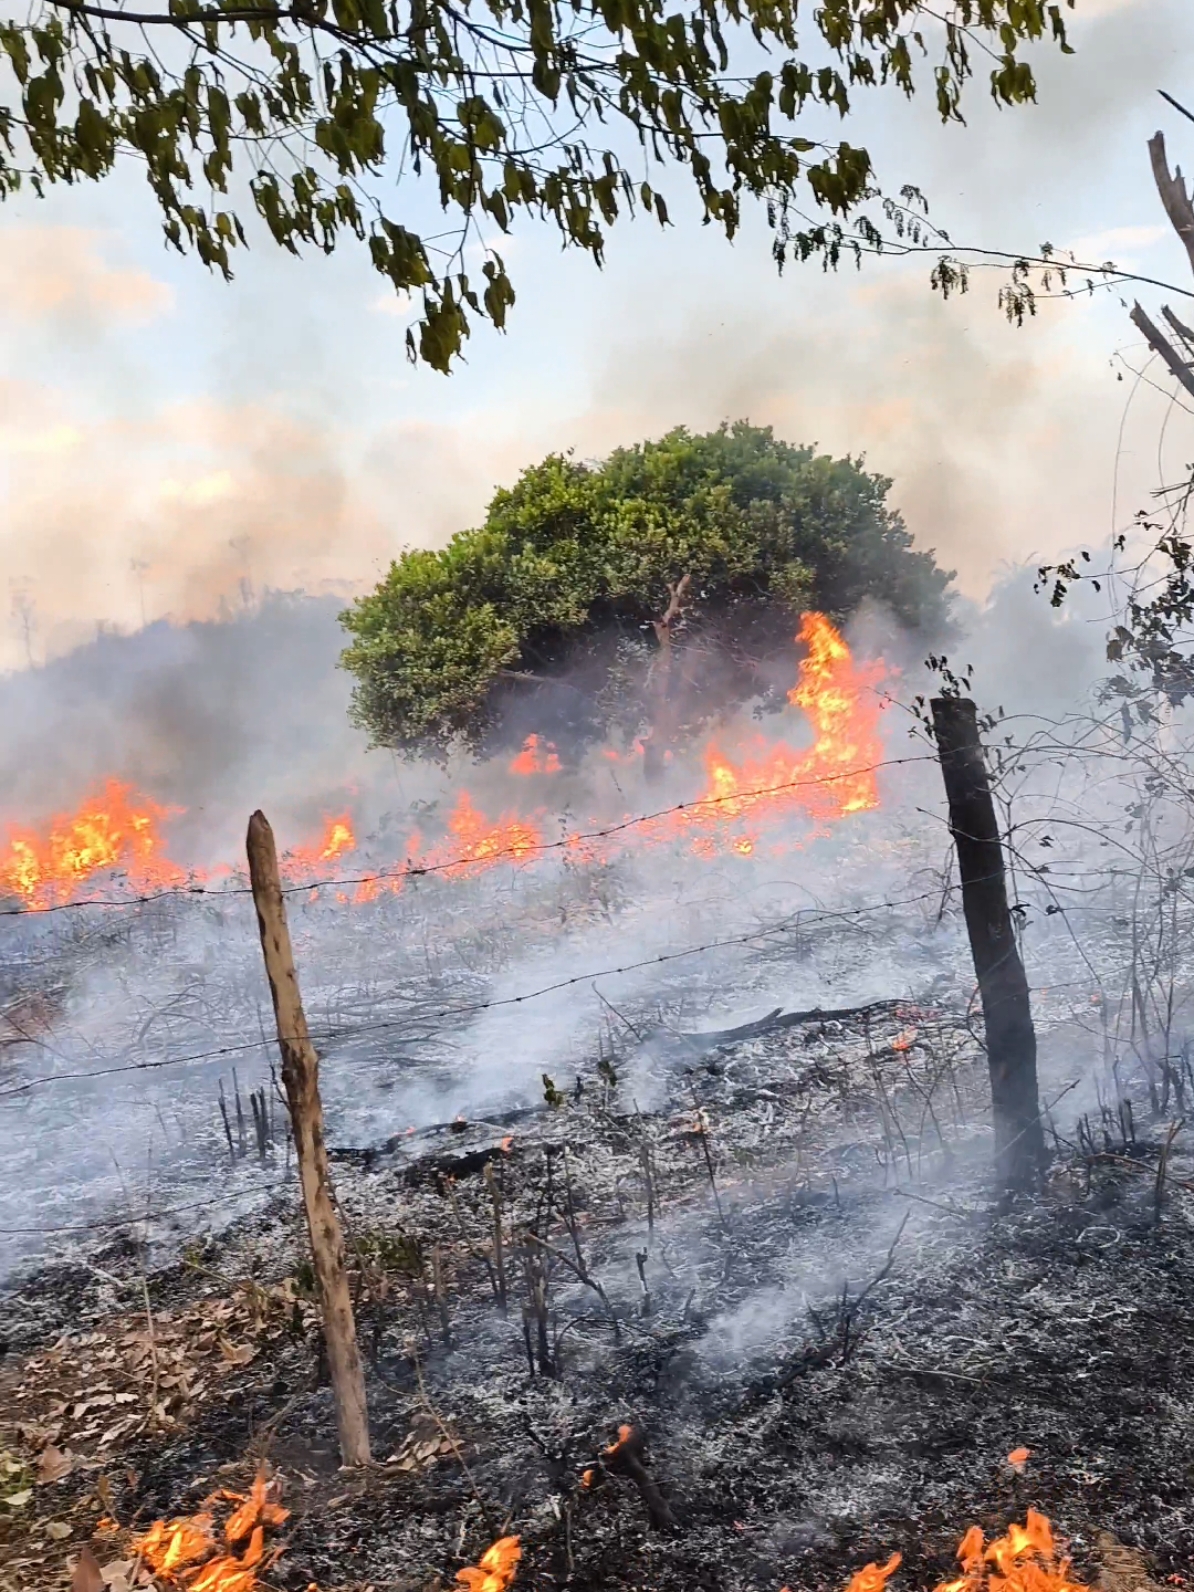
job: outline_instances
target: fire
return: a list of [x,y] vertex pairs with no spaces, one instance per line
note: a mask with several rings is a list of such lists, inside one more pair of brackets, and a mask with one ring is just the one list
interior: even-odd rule
[[509,765],[509,772],[523,777],[546,774],[560,773],[561,765],[555,746],[535,734],[529,734],[526,739],[520,752]]
[[457,1572],[456,1580],[470,1592],[504,1592],[513,1582],[521,1555],[520,1537],[516,1536],[506,1536],[495,1541],[482,1555],[476,1566],[467,1567]]
[[[812,747],[800,752],[782,743],[760,743],[758,754],[735,761],[711,741],[705,751],[706,786],[687,821],[705,827],[724,826],[727,819],[774,818],[797,810],[822,823],[879,806],[875,766],[884,756],[878,724],[883,705],[874,688],[887,676],[882,662],[857,665],[844,639],[825,615],[805,612],[796,640],[808,648],[788,700],[806,714],[815,733]],[[752,836],[735,836],[729,848],[748,856],[757,844]]]
[[255,1592],[263,1586],[257,1574],[276,1562],[280,1549],[265,1550],[265,1529],[283,1524],[290,1514],[273,1500],[264,1472],[259,1472],[248,1495],[225,1492],[217,1496],[238,1505],[223,1527],[224,1542],[230,1551],[245,1543],[240,1552],[218,1550],[213,1514],[205,1511],[189,1517],[157,1522],[131,1545],[149,1569],[168,1584],[186,1588],[188,1592]]
[[156,1573],[171,1576],[200,1560],[208,1558],[215,1549],[214,1518],[211,1514],[203,1513],[187,1518],[155,1522],[145,1534],[134,1542],[134,1549]]
[[918,1036],[918,1031],[914,1026],[901,1031],[891,1043],[891,1050],[898,1052],[905,1052],[911,1049]]
[[[956,1550],[962,1575],[939,1584],[933,1592],[1089,1592],[1085,1585],[1072,1578],[1070,1561],[1057,1552],[1050,1523],[1046,1517],[1030,1507],[1023,1525],[1012,1522],[1005,1535],[987,1544],[979,1526],[969,1527]],[[845,1592],[881,1592],[900,1564],[902,1555],[896,1553],[882,1566],[871,1562],[852,1577]],[[1028,1458],[1028,1450],[1013,1450],[1013,1454]]]
[[346,853],[356,849],[356,841],[350,814],[344,813],[324,820],[323,833],[312,843],[293,848],[287,855],[288,872],[300,871],[318,872],[321,864],[334,862]]
[[0,851],[0,893],[15,895],[29,908],[42,908],[70,900],[79,888],[98,874],[123,870],[138,890],[167,888],[185,882],[186,874],[163,855],[159,824],[174,812],[136,794],[130,786],[112,779],[82,801],[76,813],[56,815],[38,831],[9,829],[6,852]]
[[510,812],[492,822],[476,807],[467,791],[462,791],[447,821],[448,838],[427,860],[432,867],[451,861],[452,866],[443,868],[445,875],[453,877],[472,876],[502,862],[521,859],[535,852],[542,844],[542,835],[534,824]]
[[[876,770],[884,755],[878,722],[883,705],[875,688],[887,675],[882,662],[857,663],[838,630],[824,614],[804,613],[796,640],[806,648],[789,700],[812,724],[813,744],[803,749],[760,739],[754,749],[729,753],[713,739],[705,746],[703,786],[695,800],[647,822],[628,822],[615,842],[571,837],[564,843],[581,862],[604,862],[621,847],[684,841],[696,856],[712,858],[724,852],[749,858],[759,852],[761,826],[799,813],[819,827],[879,805]],[[167,858],[160,825],[181,809],[165,809],[112,778],[73,814],[54,817],[38,829],[12,829],[0,854],[0,890],[32,910],[71,901],[94,877],[121,869],[138,892],[166,889],[211,877],[195,870],[189,874]],[[544,849],[541,811],[530,816],[511,811],[490,818],[463,789],[448,817],[445,836],[426,852],[416,832],[407,841],[408,867],[429,869],[448,877],[472,877],[502,863],[528,862]],[[282,862],[287,882],[313,888],[335,876],[358,845],[350,812],[325,817],[320,835],[289,850]],[[556,774],[562,767],[554,744],[532,733],[508,768],[520,776]],[[403,889],[403,869],[357,882],[350,900],[366,901]],[[601,755],[633,763],[641,753],[641,743],[624,758],[607,747]]]
[[883,1566],[873,1563],[856,1572],[848,1584],[846,1592],[883,1592],[887,1582],[902,1562],[902,1555],[896,1551]]

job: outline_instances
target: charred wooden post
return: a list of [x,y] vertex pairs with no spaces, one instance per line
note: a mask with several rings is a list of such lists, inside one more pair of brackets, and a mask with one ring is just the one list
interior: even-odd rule
[[949,808],[950,829],[957,849],[965,919],[982,1003],[992,1098],[997,1172],[1006,1187],[1024,1186],[1033,1180],[1043,1163],[1045,1150],[1038,1093],[1035,1032],[1027,983],[1008,902],[1003,854],[973,700],[955,695],[932,699],[932,716]]
[[288,1101],[316,1277],[320,1295],[325,1340],[336,1409],[342,1461],[352,1466],[369,1464],[370,1454],[366,1393],[345,1264],[343,1235],[331,1194],[318,1079],[318,1059],[305,1021],[285,911],[273,831],[259,810],[248,821],[247,850],[251,884],[274,1011],[282,1066],[282,1079]]

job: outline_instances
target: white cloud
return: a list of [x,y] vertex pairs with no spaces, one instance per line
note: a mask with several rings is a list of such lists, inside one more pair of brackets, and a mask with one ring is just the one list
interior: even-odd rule
[[375,312],[399,319],[404,320],[410,317],[414,310],[414,300],[409,292],[386,291],[376,297],[371,303],[370,308]]
[[1116,227],[1079,238],[1065,247],[1082,263],[1094,265],[1110,261],[1121,267],[1125,266],[1135,252],[1147,249],[1171,235],[1171,229],[1163,224]]
[[76,227],[15,224],[0,228],[0,304],[6,314],[25,320],[80,319],[103,325],[145,325],[173,307],[173,290],[144,271],[111,264],[103,252],[104,234]]

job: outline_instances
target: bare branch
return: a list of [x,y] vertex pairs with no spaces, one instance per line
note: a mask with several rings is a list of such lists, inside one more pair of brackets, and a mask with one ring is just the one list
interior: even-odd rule
[[1155,183],[1169,219],[1186,249],[1193,270],[1194,268],[1194,210],[1179,166],[1170,175],[1163,132],[1158,131],[1148,144]]
[[1164,362],[1183,387],[1194,397],[1194,375],[1189,364],[1185,362],[1137,302],[1129,317],[1141,332],[1152,349]]

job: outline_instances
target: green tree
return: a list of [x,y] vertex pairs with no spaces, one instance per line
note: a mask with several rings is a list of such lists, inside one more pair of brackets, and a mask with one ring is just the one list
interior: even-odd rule
[[553,454],[494,496],[482,527],[458,533],[442,551],[412,550],[393,563],[383,582],[342,616],[353,640],[341,660],[356,678],[353,715],[377,743],[416,753],[445,748],[456,739],[476,747],[508,743],[535,729],[569,750],[591,738],[650,727],[656,752],[676,735],[690,733],[730,705],[753,699],[777,703],[791,681],[796,615],[810,605],[844,618],[868,595],[883,600],[906,626],[928,631],[942,622],[949,579],[929,552],[915,551],[900,516],[885,505],[890,483],[850,459],[835,459],[778,440],[769,429],[741,422],[698,437],[679,427],[659,441],[617,451],[596,467]]
[[[255,211],[276,243],[296,253],[306,244],[330,252],[347,236],[365,245],[375,269],[419,302],[408,351],[445,371],[477,315],[502,325],[515,295],[496,243],[523,213],[546,221],[600,263],[611,224],[637,208],[668,221],[667,178],[678,168],[693,185],[705,219],[734,236],[745,196],[764,200],[776,229],[776,259],[820,253],[835,261],[844,240],[839,223],[875,194],[871,159],[864,148],[824,139],[825,111],[847,117],[853,92],[889,83],[910,96],[925,72],[942,119],[958,119],[974,51],[990,60],[989,88],[998,103],[1033,99],[1034,79],[1021,47],[1047,36],[1067,51],[1062,13],[1070,0],[818,0],[798,41],[799,0],[703,0],[669,11],[660,0],[223,0],[35,0],[27,17],[0,22],[0,54],[8,79],[0,92],[0,193],[106,177],[121,156],[139,163],[161,210],[167,240],[228,275],[233,248],[246,242],[246,217]],[[466,270],[464,245],[480,241],[480,274]],[[824,219],[805,223],[801,207],[819,208]]]

